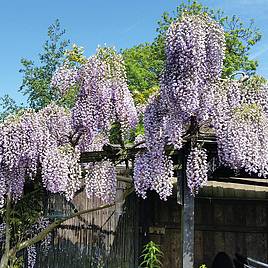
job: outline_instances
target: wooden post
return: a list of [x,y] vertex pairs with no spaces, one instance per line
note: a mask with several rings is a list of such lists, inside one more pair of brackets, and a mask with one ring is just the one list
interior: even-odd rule
[[184,180],[184,203],[182,209],[182,217],[181,221],[182,231],[182,259],[183,257],[182,266],[184,268],[193,268],[194,266],[194,198],[190,192],[190,191],[187,185],[186,180]]
[[184,161],[184,157],[183,153],[180,153],[178,157],[178,164],[179,166],[177,176],[177,202],[179,205],[183,205],[183,183],[185,175]]
[[[181,252],[182,260],[182,268],[194,268],[194,198],[189,189],[187,185],[186,170],[186,151],[185,149],[181,156],[182,169],[179,175],[180,184],[178,180],[178,189],[180,189],[177,195],[178,196],[182,197],[181,216],[181,242],[182,254]],[[180,203],[179,201],[178,199],[178,203]]]

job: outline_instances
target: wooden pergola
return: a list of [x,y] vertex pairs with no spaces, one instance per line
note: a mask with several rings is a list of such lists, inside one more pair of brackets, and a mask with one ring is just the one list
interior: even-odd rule
[[[181,239],[181,244],[182,268],[194,268],[194,244],[195,206],[195,198],[191,193],[187,185],[186,176],[186,159],[192,143],[202,143],[207,150],[208,154],[209,168],[209,183],[214,182],[222,183],[237,184],[244,186],[255,186],[268,187],[268,182],[263,178],[259,178],[255,175],[250,175],[243,171],[235,172],[228,168],[222,167],[219,163],[217,155],[217,144],[215,136],[213,134],[206,131],[202,133],[198,131],[198,136],[196,133],[196,128],[194,128],[195,135],[189,134],[184,139],[184,143],[183,148],[178,151],[169,146],[166,148],[166,152],[171,155],[175,163],[175,167],[177,170],[177,202],[180,207],[181,205],[181,228],[182,232]],[[120,163],[134,159],[136,153],[146,150],[146,148],[139,148],[140,143],[133,146],[123,148],[119,145],[105,145],[102,151],[94,152],[86,152],[81,154],[81,162],[84,163],[98,161],[107,158],[116,163]],[[122,181],[131,182],[130,177],[121,177]]]

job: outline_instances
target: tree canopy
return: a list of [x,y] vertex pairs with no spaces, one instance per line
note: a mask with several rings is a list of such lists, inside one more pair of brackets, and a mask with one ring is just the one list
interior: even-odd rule
[[123,56],[125,61],[128,79],[129,89],[135,94],[137,102],[143,102],[153,92],[159,87],[159,79],[165,63],[165,36],[170,24],[182,16],[183,12],[196,15],[201,14],[207,14],[221,25],[225,31],[226,49],[222,75],[223,79],[229,77],[239,71],[245,72],[249,74],[254,74],[258,65],[258,61],[250,59],[249,54],[251,49],[261,38],[260,30],[254,25],[253,19],[247,24],[236,15],[230,16],[225,15],[222,10],[215,10],[201,4],[196,1],[189,1],[180,4],[172,14],[164,12],[161,18],[158,22],[157,33],[156,37],[152,42],[143,44],[127,49],[123,50]]
[[35,109],[39,109],[47,105],[52,101],[55,101],[59,98],[55,91],[51,90],[50,84],[52,76],[55,71],[59,67],[63,64],[65,52],[69,44],[69,40],[64,39],[65,30],[61,29],[59,20],[56,20],[48,29],[48,39],[43,46],[43,52],[39,54],[40,65],[38,65],[32,61],[24,58],[21,60],[22,68],[20,71],[23,75],[23,80],[20,89],[21,92],[28,97],[28,103],[31,108]]

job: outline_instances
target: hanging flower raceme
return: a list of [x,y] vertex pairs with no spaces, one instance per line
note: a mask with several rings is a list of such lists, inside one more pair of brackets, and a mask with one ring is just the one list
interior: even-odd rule
[[[34,237],[36,235],[45,229],[49,224],[49,220],[48,218],[40,217],[35,224],[33,224],[29,230],[27,232],[27,236],[30,238]],[[27,248],[27,260],[28,268],[32,268],[35,266],[37,257],[37,252],[36,245],[34,244],[28,247]],[[51,244],[51,235],[50,233],[41,241],[40,248],[41,252],[47,254],[50,246]]]
[[166,40],[166,66],[161,81],[161,96],[165,102],[171,113],[178,113],[180,120],[188,121],[191,115],[204,117],[203,113],[209,113],[212,103],[207,102],[203,96],[207,96],[209,91],[209,84],[216,79],[220,77],[223,63],[225,45],[224,38],[224,31],[215,21],[204,15],[194,15],[184,14],[180,19],[172,23],[167,33]]
[[[268,173],[268,153],[266,149],[268,146],[268,124],[267,109],[268,93],[267,86],[263,84],[256,88],[252,88],[252,81],[242,83],[238,81],[225,81],[214,85],[216,89],[214,110],[213,125],[217,139],[219,156],[222,163],[236,170],[244,169],[248,172],[267,177]],[[251,78],[253,81],[255,78]]]
[[140,153],[136,155],[134,163],[134,173],[133,177],[135,189],[138,195],[145,199],[147,196],[147,191],[149,190],[156,191],[159,195],[162,200],[167,200],[167,196],[168,197],[172,195],[173,181],[173,167],[172,160],[162,153],[158,154],[155,150],[154,152],[150,152]]
[[43,183],[47,190],[53,193],[64,193],[67,200],[71,200],[73,197],[75,192],[80,188],[81,178],[81,168],[79,162],[80,156],[80,152],[68,145],[60,147],[55,147],[51,146],[46,149],[41,157],[42,171],[42,179]]
[[0,224],[0,243],[3,243],[5,240],[5,233],[6,229],[6,225],[4,222]]
[[[167,58],[166,67],[161,82],[161,96],[167,107],[167,119],[168,135],[172,143],[176,145],[175,140],[180,141],[185,129],[184,129],[189,123],[191,116],[195,116],[197,122],[203,122],[207,120],[211,117],[214,104],[214,92],[210,87],[220,78],[223,65],[224,53],[225,47],[224,32],[221,26],[215,21],[204,15],[197,15],[184,14],[182,18],[172,23],[167,33],[166,44],[166,54]],[[177,148],[180,148],[181,142],[179,142]]]
[[145,138],[146,144],[149,151],[155,151],[159,150],[164,151],[165,139],[164,122],[166,115],[165,107],[162,103],[159,95],[155,95],[150,98],[144,114],[144,120]]
[[36,247],[37,246],[33,245],[31,247],[30,245],[27,249],[27,268],[34,268],[36,261],[37,256]]
[[13,200],[18,200],[22,196],[25,179],[35,179],[38,169],[42,168],[42,178],[44,185],[49,191],[66,193],[67,197],[72,197],[73,193],[77,188],[78,180],[81,172],[78,166],[79,152],[75,151],[70,154],[70,150],[64,150],[61,148],[67,148],[70,141],[71,130],[72,131],[70,114],[60,107],[54,104],[52,104],[38,112],[26,111],[19,115],[15,115],[8,118],[0,125],[0,135],[1,139],[0,146],[0,178],[1,184],[0,189],[0,201],[3,206],[4,197],[9,189]]
[[76,85],[79,79],[79,76],[77,68],[73,67],[70,67],[68,63],[65,63],[63,66],[59,67],[53,75],[51,81],[51,86],[52,88],[56,88],[58,89],[60,94],[63,95],[72,87]]
[[80,70],[80,80],[81,88],[79,93],[78,98],[72,111],[73,122],[73,126],[75,130],[83,130],[87,136],[87,140],[82,141],[86,143],[83,147],[88,147],[87,149],[89,151],[90,145],[93,141],[94,137],[99,133],[104,131],[108,132],[110,128],[112,121],[111,115],[112,111],[112,107],[110,101],[112,96],[107,86],[107,82],[105,78],[107,75],[107,66],[102,62],[95,56],[90,58],[87,63],[82,66]]
[[132,129],[136,127],[138,120],[138,114],[131,94],[128,88],[127,81],[126,72],[124,63],[122,55],[116,53],[114,49],[104,48],[105,49],[100,49],[97,55],[100,58],[107,64],[109,71],[109,82],[112,92],[112,105],[114,109],[113,112],[114,119],[120,123],[122,132],[125,138],[128,134],[130,129]]
[[86,193],[88,198],[96,197],[101,199],[102,201],[107,203],[111,203],[115,201],[116,191],[116,184],[117,186],[116,177],[116,173],[114,165],[108,160],[102,160],[104,161],[93,163],[87,164],[86,167],[87,172],[85,180],[86,188]]
[[[224,38],[224,32],[220,25],[205,15],[200,15],[196,16],[188,14],[184,14],[180,19],[172,23],[168,30],[166,37],[166,63],[164,71],[160,81],[160,94],[152,98],[145,110],[144,117],[145,139],[148,152],[141,154],[136,157],[134,170],[134,179],[136,190],[142,197],[146,197],[146,191],[155,189],[164,200],[171,193],[172,185],[172,163],[165,154],[165,147],[166,143],[173,144],[177,150],[182,147],[182,138],[190,124],[191,117],[194,116],[198,122],[207,120],[211,116],[214,103],[213,94],[208,98],[208,94],[212,94],[211,84],[220,77],[223,63],[225,45]],[[164,184],[167,190],[164,195],[160,189],[164,189]],[[163,185],[159,187],[155,185]]]
[[165,154],[165,131],[164,126],[165,110],[158,95],[154,95],[149,101],[149,103],[145,110],[144,116],[145,136],[146,146],[148,151],[137,155],[136,156],[134,164],[134,177],[133,175],[135,190],[141,197],[146,198],[147,190],[155,190],[159,195],[161,199],[166,200],[172,193],[173,166],[171,161]]
[[15,201],[20,198],[23,192],[24,183],[26,175],[36,174],[37,166],[37,159],[36,148],[37,144],[33,135],[34,130],[35,132],[36,119],[34,113],[30,111],[26,111],[22,116],[11,116],[4,121],[0,128],[0,149],[1,157],[0,167],[1,189],[1,195],[0,199],[3,200],[4,196],[7,192],[9,188],[12,197]]
[[197,194],[200,188],[205,185],[208,179],[207,176],[208,171],[207,158],[206,150],[202,148],[196,147],[190,151],[190,152],[187,159],[186,174],[187,180],[187,184],[190,190],[193,195]]
[[121,126],[122,134],[126,137],[131,129],[135,127],[138,121],[137,111],[131,94],[127,86],[126,73],[122,56],[116,53],[114,49],[110,48],[99,48],[96,54],[90,58],[78,68],[74,68],[66,64],[59,68],[53,76],[51,85],[59,90],[63,94],[75,84],[79,87],[78,97],[72,110],[73,128],[78,134],[82,136],[79,142],[80,149],[84,151],[91,151],[95,137],[101,133],[105,133],[107,137],[113,122],[119,122]]

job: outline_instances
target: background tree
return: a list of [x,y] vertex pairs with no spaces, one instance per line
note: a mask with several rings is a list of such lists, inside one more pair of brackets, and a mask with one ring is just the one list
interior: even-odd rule
[[[20,91],[27,96],[27,106],[37,110],[48,105],[52,100],[63,106],[69,108],[73,106],[77,92],[77,88],[70,89],[66,95],[62,96],[54,89],[50,86],[52,75],[58,67],[62,66],[66,62],[74,66],[75,66],[85,63],[86,58],[85,57],[83,48],[78,46],[75,44],[69,49],[69,40],[64,39],[65,31],[61,29],[59,20],[56,20],[48,29],[48,40],[46,40],[43,46],[43,51],[39,55],[40,64],[37,64],[31,60],[23,58],[21,61],[23,67],[20,71],[23,75],[22,84],[19,91]],[[16,112],[26,106],[22,104],[18,105],[9,95],[5,95],[0,100],[0,105],[2,109],[0,113],[0,121],[10,114]]]
[[225,31],[226,47],[224,65],[222,75],[223,79],[230,76],[239,70],[250,74],[254,74],[258,65],[258,61],[249,59],[249,54],[251,49],[261,38],[261,34],[258,28],[255,27],[253,19],[247,24],[235,15],[231,16],[225,15],[223,11],[219,9],[212,9],[195,1],[189,1],[180,4],[172,14],[164,12],[160,20],[158,21],[157,36],[152,42],[139,45],[122,51],[126,65],[129,88],[133,92],[137,102],[143,103],[146,98],[159,87],[159,77],[163,69],[165,58],[165,34],[170,24],[175,20],[181,17],[183,12],[194,14],[199,14],[206,13],[212,18],[219,22]]
[[0,100],[0,106],[2,106],[3,110],[4,111],[0,112],[0,122],[4,120],[4,118],[8,116],[8,115],[16,112],[20,110],[23,106],[22,104],[18,105],[9,95],[4,95]]
[[62,30],[58,19],[48,28],[48,39],[43,46],[43,52],[39,54],[40,65],[38,66],[34,61],[23,58],[21,61],[23,67],[20,71],[23,75],[23,80],[20,89],[21,92],[28,97],[27,101],[29,106],[35,109],[39,109],[49,104],[53,100],[58,100],[59,96],[56,91],[52,90],[50,86],[50,82],[53,74],[59,66],[63,64],[65,57],[65,52],[70,42],[66,39],[64,39],[65,30]]
[[128,81],[129,88],[134,95],[135,101],[138,103],[144,103],[148,98],[151,94],[159,89],[159,77],[161,72],[163,68],[165,58],[164,55],[164,51],[157,41],[156,42],[141,44],[129,49],[125,49],[123,52],[124,62],[125,62]]
[[[206,13],[221,24],[225,30],[226,46],[226,51],[223,70],[222,77],[228,77],[238,71],[243,71],[249,74],[254,74],[258,65],[258,61],[249,59],[249,54],[251,49],[261,38],[261,34],[258,28],[255,27],[253,20],[246,24],[238,16],[226,16],[222,10],[218,9],[212,9],[195,1],[188,1],[180,4],[172,14],[164,12],[161,18],[158,22],[157,35],[153,41],[122,50],[123,57],[125,62],[128,81],[128,85],[134,96],[136,103],[144,103],[152,93],[159,89],[159,78],[164,66],[165,58],[165,54],[164,50],[165,44],[165,34],[171,22],[179,18],[184,11],[194,14]],[[73,105],[76,94],[76,89],[71,90],[61,100],[58,93],[50,87],[50,83],[53,72],[67,60],[75,64],[83,64],[85,59],[83,50],[75,45],[68,51],[69,40],[64,38],[65,30],[61,29],[59,20],[56,20],[48,29],[48,39],[43,46],[44,51],[39,54],[40,66],[31,60],[25,59],[20,60],[23,66],[20,72],[23,73],[23,79],[20,91],[28,97],[27,103],[31,108],[38,109],[45,106],[52,101],[57,101],[62,105],[69,107]],[[10,102],[3,102],[4,111],[10,111]]]

